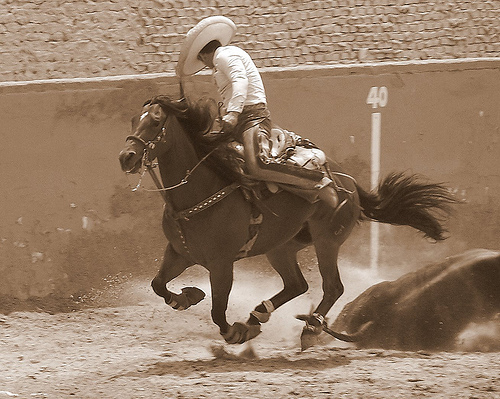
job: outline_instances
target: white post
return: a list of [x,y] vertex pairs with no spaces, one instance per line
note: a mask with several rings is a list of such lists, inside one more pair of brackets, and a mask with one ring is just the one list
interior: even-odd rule
[[[371,190],[376,189],[378,185],[380,177],[380,171],[381,163],[380,159],[381,153],[381,112],[373,112],[371,118]],[[379,222],[371,222],[370,229],[370,268],[375,271],[378,270],[379,256]]]
[[[379,183],[381,164],[381,112],[372,112],[371,121],[371,190],[376,189]],[[376,222],[372,222],[370,228],[370,265],[372,270],[377,271],[379,262],[379,224]],[[374,86],[370,88],[366,102],[367,104],[371,105],[372,109],[383,108],[387,105],[388,99],[388,92],[387,87],[383,86],[379,87]]]

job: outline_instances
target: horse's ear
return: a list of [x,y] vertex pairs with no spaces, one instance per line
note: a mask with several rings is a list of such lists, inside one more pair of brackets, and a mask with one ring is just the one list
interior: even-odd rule
[[177,117],[185,117],[186,112],[189,108],[189,104],[186,98],[184,97],[183,97],[178,100],[172,101],[170,102],[171,108],[171,109]]
[[149,113],[153,118],[156,121],[160,121],[162,118],[164,114],[164,112],[160,105],[158,104],[154,104],[158,106],[152,106],[149,111]]

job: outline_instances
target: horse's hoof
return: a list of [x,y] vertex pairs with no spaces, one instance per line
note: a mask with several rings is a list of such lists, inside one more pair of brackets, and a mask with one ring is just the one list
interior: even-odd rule
[[190,306],[195,305],[205,298],[205,293],[200,289],[196,287],[184,287],[186,288],[182,288],[181,292],[186,295],[190,304]]
[[319,340],[319,333],[308,328],[304,327],[303,331],[302,331],[300,339],[301,339],[301,351],[304,351],[311,347],[312,347],[318,344]]
[[317,344],[319,340],[319,336],[323,329],[323,325],[325,321],[324,317],[318,314],[314,313],[310,315],[297,315],[296,318],[302,320],[306,322],[306,326],[304,326],[301,336],[301,350],[303,351]]
[[177,310],[185,310],[189,308],[189,307],[198,303],[205,297],[205,293],[201,290],[195,287],[186,287],[181,290],[181,295],[172,294],[170,301],[165,300],[166,304]]
[[230,326],[227,332],[222,335],[226,342],[230,344],[241,344],[250,340],[258,336],[261,332],[260,325],[251,325],[237,322]]

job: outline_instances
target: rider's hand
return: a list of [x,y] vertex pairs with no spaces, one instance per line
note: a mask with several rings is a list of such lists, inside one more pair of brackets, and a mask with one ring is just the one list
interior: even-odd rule
[[222,119],[222,131],[225,133],[230,133],[236,126],[238,121],[239,113],[234,111],[231,111],[224,115]]

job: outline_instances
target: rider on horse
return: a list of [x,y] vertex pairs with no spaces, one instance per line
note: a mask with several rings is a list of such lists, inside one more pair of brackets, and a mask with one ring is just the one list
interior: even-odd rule
[[222,118],[222,134],[243,144],[243,154],[249,177],[259,180],[284,184],[315,192],[315,196],[335,209],[340,201],[329,177],[318,169],[313,173],[296,175],[297,166],[291,166],[285,163],[276,161],[271,151],[272,144],[270,139],[272,127],[263,83],[260,74],[250,56],[241,48],[228,45],[234,35],[236,27],[230,19],[218,16],[206,18],[188,32],[181,55],[177,72],[182,75],[195,73],[206,66],[212,69],[215,82],[222,99],[225,114]]

